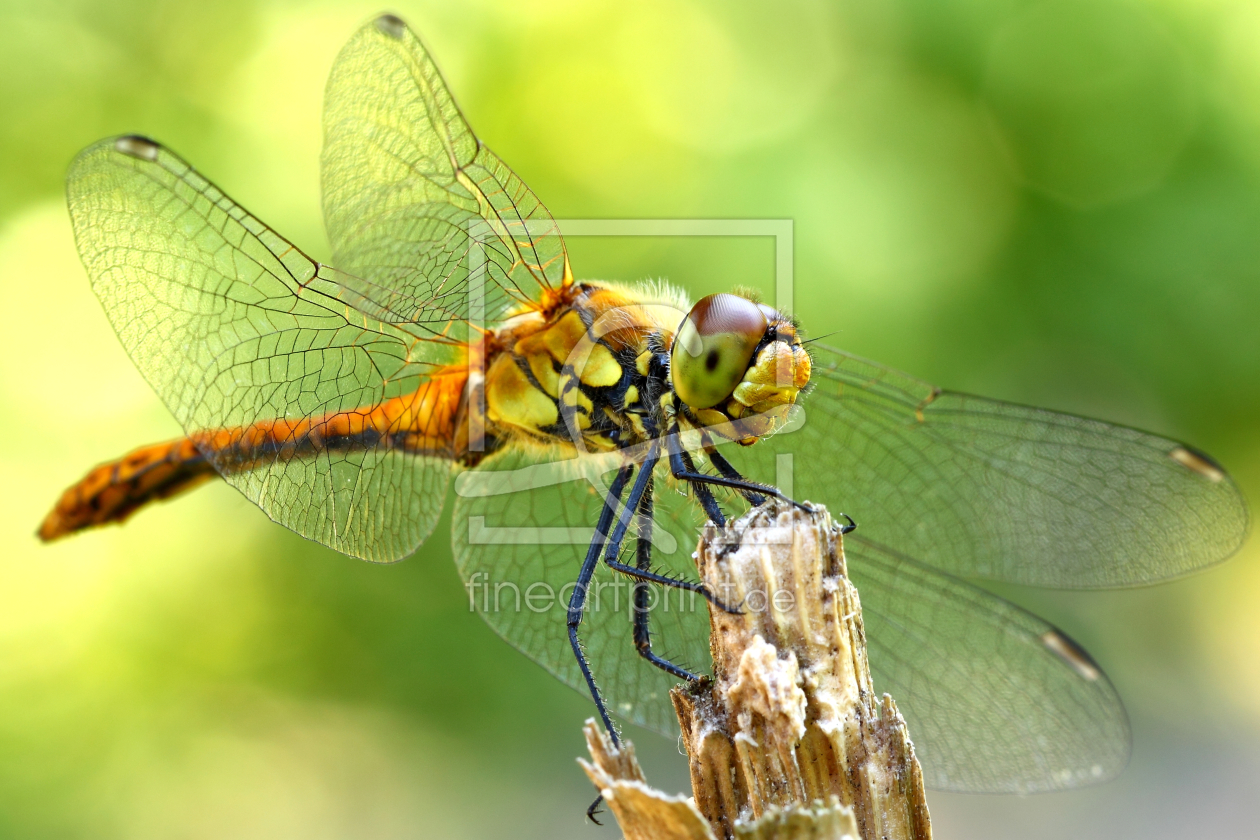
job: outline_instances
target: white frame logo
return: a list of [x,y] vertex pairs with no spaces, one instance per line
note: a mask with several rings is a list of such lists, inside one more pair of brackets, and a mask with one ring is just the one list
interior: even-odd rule
[[[544,235],[558,230],[565,239],[584,236],[617,237],[771,237],[775,243],[772,305],[784,313],[793,311],[793,221],[789,219],[564,219],[524,220],[511,223],[511,230],[479,218],[469,221],[468,321],[475,330],[485,329],[485,286],[488,263],[483,242],[513,234]],[[561,462],[542,463],[515,470],[473,470],[460,473],[454,484],[456,494],[465,497],[493,496],[578,480],[587,480],[601,497],[608,495],[608,486],[603,477],[628,460],[641,463],[649,447],[640,444],[614,453],[590,453],[581,450],[581,435],[576,435],[578,457]],[[474,545],[530,544],[535,545],[586,545],[591,541],[591,527],[486,526],[484,516],[469,517],[468,543]],[[793,455],[777,454],[775,485],[791,499],[793,482]],[[469,441],[482,440],[484,406],[469,412]],[[675,538],[663,529],[654,529],[652,540],[663,551],[672,554],[677,548]],[[793,416],[782,432],[790,431],[803,423],[803,409],[793,405]],[[484,360],[475,355],[470,376],[484,379]]]

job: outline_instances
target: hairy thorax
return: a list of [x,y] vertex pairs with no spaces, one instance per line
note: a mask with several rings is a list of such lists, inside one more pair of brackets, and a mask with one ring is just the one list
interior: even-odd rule
[[525,436],[543,442],[569,444],[579,440],[590,450],[608,451],[652,437],[653,395],[651,362],[668,343],[685,312],[682,301],[652,300],[610,285],[574,284],[543,307],[510,317],[487,341],[484,387],[484,419],[487,436],[498,439]]

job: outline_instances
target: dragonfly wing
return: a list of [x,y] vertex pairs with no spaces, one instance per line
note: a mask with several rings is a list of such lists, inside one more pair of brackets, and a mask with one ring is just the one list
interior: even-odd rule
[[929,786],[942,790],[1029,793],[1077,787],[1115,777],[1127,764],[1130,742],[1127,718],[1117,693],[1097,665],[1056,628],[998,597],[852,534],[844,540],[848,568],[862,603],[872,678],[877,692],[892,694],[904,716]]
[[811,344],[813,387],[803,400],[805,419],[801,430],[767,440],[768,451],[748,453],[766,469],[771,453],[795,456],[793,495],[852,515],[864,534],[953,574],[1052,587],[1116,587],[1152,582],[1186,573],[1222,560],[1238,548],[1247,528],[1247,508],[1237,486],[1221,468],[1190,447],[1167,438],[1090,419],[941,390],[893,370],[825,346]]
[[[1113,777],[1127,761],[1129,737],[1123,706],[1102,671],[1065,636],[1041,620],[993,595],[851,534],[845,541],[849,571],[862,599],[875,689],[893,694],[906,717],[929,784],[938,789],[1027,792],[1075,787]],[[566,607],[617,460],[595,456],[556,463],[525,451],[499,453],[456,481],[453,541],[459,569],[469,590],[470,604],[501,636],[575,689],[587,692],[567,639]],[[627,582],[601,566],[593,581],[580,635],[598,684],[615,715],[671,736],[678,731],[667,692],[679,681],[639,659],[632,643]],[[699,673],[711,673],[708,611],[703,599],[672,592],[669,600],[653,586],[652,635],[654,651]],[[693,552],[702,518],[694,501],[668,484],[659,468],[656,483],[654,570],[694,580]]]
[[[68,202],[77,244],[94,289],[130,357],[192,438],[249,427],[262,421],[311,418],[341,412],[360,414],[387,400],[415,390],[449,349],[345,307],[342,276],[318,265],[238,205],[171,151],[143,137],[106,139],[82,151],[68,174]],[[309,458],[264,457],[246,469],[229,468],[218,451],[202,448],[228,480],[277,522],[344,553],[376,561],[396,560],[413,551],[432,529],[441,508],[450,467],[446,459],[405,455],[382,447],[364,446],[338,451],[326,448]]]
[[516,306],[537,306],[544,292],[570,280],[565,246],[557,226],[545,207],[513,172],[474,136],[419,38],[396,17],[384,15],[362,27],[341,52],[332,70],[326,91],[322,175],[325,220],[336,264],[360,280],[354,291],[375,305],[374,314],[386,321],[424,324],[441,333],[452,319],[494,319]]
[[[613,475],[619,464],[615,456],[584,455],[576,459],[553,461],[538,453],[511,451],[497,454],[457,478],[452,540],[458,567],[469,591],[470,603],[500,636],[584,695],[588,691],[567,638],[566,607]],[[640,659],[632,642],[629,581],[601,564],[591,585],[580,635],[596,680],[615,716],[671,736],[679,731],[667,692],[680,681]],[[696,672],[710,673],[709,620],[705,600],[694,594],[651,587],[652,650]],[[664,468],[658,467],[656,477],[653,571],[695,580],[697,576],[692,555],[700,527],[695,503],[666,483]],[[621,560],[633,563],[633,537],[628,536]]]

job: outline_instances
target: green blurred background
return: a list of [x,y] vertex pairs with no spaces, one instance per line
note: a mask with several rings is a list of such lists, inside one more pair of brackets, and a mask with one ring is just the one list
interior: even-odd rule
[[[317,195],[322,85],[338,49],[379,7],[365,2],[60,2],[5,2],[0,17],[0,265],[6,328],[0,332],[0,546],[0,837],[180,838],[617,837],[582,823],[591,790],[575,764],[587,703],[501,642],[468,609],[443,526],[415,558],[387,568],[351,561],[282,530],[224,485],[144,513],[130,524],[44,547],[31,534],[58,492],[94,463],[179,431],[117,344],[79,266],[63,201],[63,175],[75,151],[104,135],[142,131],[170,145],[269,223],[318,257],[327,257]],[[1250,498],[1260,498],[1260,12],[1255,0],[919,0],[819,3],[398,2],[395,7],[428,42],[474,127],[560,217],[738,217],[794,219],[797,310],[815,336],[955,388],[1127,422],[1199,444],[1228,465]],[[1115,593],[1006,592],[1079,637],[1109,671],[1130,708],[1135,734],[1134,762],[1118,782],[1085,791],[1028,798],[930,796],[938,837],[1249,837],[1260,774],[1260,573],[1255,540],[1225,566],[1167,586]],[[698,294],[772,281],[770,239],[581,239],[570,242],[578,276],[628,281],[664,276]],[[686,770],[672,742],[632,730],[654,783],[683,790]]]

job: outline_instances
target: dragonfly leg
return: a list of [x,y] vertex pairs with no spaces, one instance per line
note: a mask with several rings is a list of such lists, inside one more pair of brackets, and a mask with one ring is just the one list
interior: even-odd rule
[[[725,526],[726,518],[713,493],[705,483],[692,482],[691,486],[695,494],[706,514],[713,523],[719,527]],[[679,455],[685,470],[690,474],[704,475],[697,470],[689,453],[680,449]],[[671,466],[673,462],[671,454]]]
[[[738,613],[713,596],[704,585],[651,572],[651,535],[653,522],[652,485],[652,474],[659,457],[659,451],[655,446],[644,462],[640,473],[627,498],[622,517],[606,545],[604,559],[609,568],[635,579],[632,589],[633,640],[638,654],[652,664],[678,678],[690,681],[698,680],[700,676],[652,652],[649,625],[650,610],[648,605],[649,585],[653,583],[699,593],[711,603],[727,612]],[[636,510],[638,536],[636,546],[636,564],[632,566],[615,559],[619,554],[628,523],[628,512]]]
[[[636,585],[645,585],[653,583],[666,587],[697,593],[706,599],[710,604],[727,613],[735,615],[743,614],[741,610],[726,604],[715,596],[702,584],[659,574],[640,566],[633,566],[606,558],[607,566],[636,580]],[[640,538],[640,545],[644,542],[644,538]]]
[[[715,447],[706,446],[705,450],[714,466],[724,477],[742,484],[740,491],[752,506],[760,505],[765,501],[765,497],[759,493],[747,488],[760,486],[753,482],[748,482],[737,469],[718,452]],[[857,529],[857,523],[846,513],[841,512],[839,515],[844,517],[848,521],[840,529],[841,534],[847,534]],[[793,500],[788,500],[799,507],[805,507]],[[786,498],[780,494],[774,494],[779,498]]]
[[[619,471],[610,488],[591,544],[579,574],[579,578],[570,601],[568,616],[569,637],[574,653],[606,730],[615,746],[620,746],[619,738],[609,716],[605,704],[591,673],[577,634],[586,600],[586,590],[589,585],[603,545],[604,538],[621,498],[622,491],[633,470],[633,465],[627,465]],[[651,474],[659,458],[658,450],[653,449],[642,465],[623,512],[608,542],[611,553],[616,553],[624,537],[629,517],[628,512],[639,505],[639,500],[646,495],[650,509],[650,490]],[[603,824],[596,818],[603,800],[602,793],[586,809],[586,818],[598,826]],[[662,659],[663,663],[676,667]]]
[[[728,613],[739,614],[739,610],[728,606],[718,599],[701,584],[655,573],[650,570],[650,544],[652,516],[652,475],[659,458],[659,447],[654,445],[641,465],[640,472],[627,498],[619,521],[609,537],[604,550],[604,561],[613,570],[625,574],[640,583],[651,583],[698,593],[716,607]],[[631,511],[637,511],[639,526],[639,538],[637,550],[637,564],[633,566],[617,561],[630,520]],[[710,492],[709,499],[716,507],[716,501]]]
[[603,824],[596,817],[597,814],[602,813],[599,809],[603,802],[602,793],[589,805],[586,811],[586,818],[596,825],[602,826]]
[[675,426],[671,433],[666,435],[666,444],[668,448],[671,473],[675,478],[689,482],[695,487],[703,485],[712,485],[728,487],[741,492],[751,492],[773,497],[807,511],[811,510],[808,506],[790,498],[773,486],[750,481],[741,477],[729,477],[725,475],[711,475],[697,471],[679,442],[679,429]]
[[[729,479],[742,482],[746,480],[735,467],[720,454],[715,447],[706,447],[705,450],[711,462],[721,475]],[[765,496],[757,492],[744,488],[741,492],[751,506],[755,507],[765,502]]]
[[619,470],[609,488],[592,541],[582,565],[568,606],[567,617],[568,634],[572,649],[602,721],[614,746],[620,746],[620,740],[592,674],[578,635],[578,628],[582,620],[589,586],[601,553],[608,528],[612,521],[626,484],[635,467],[628,463]]
[[[699,676],[651,651],[651,638],[649,625],[650,613],[648,600],[650,583],[637,578],[632,588],[633,640],[638,654],[653,665],[676,677],[691,682],[698,680]],[[638,537],[636,547],[636,572],[647,572],[651,567],[651,533],[653,521],[652,487],[650,483],[638,508]]]

